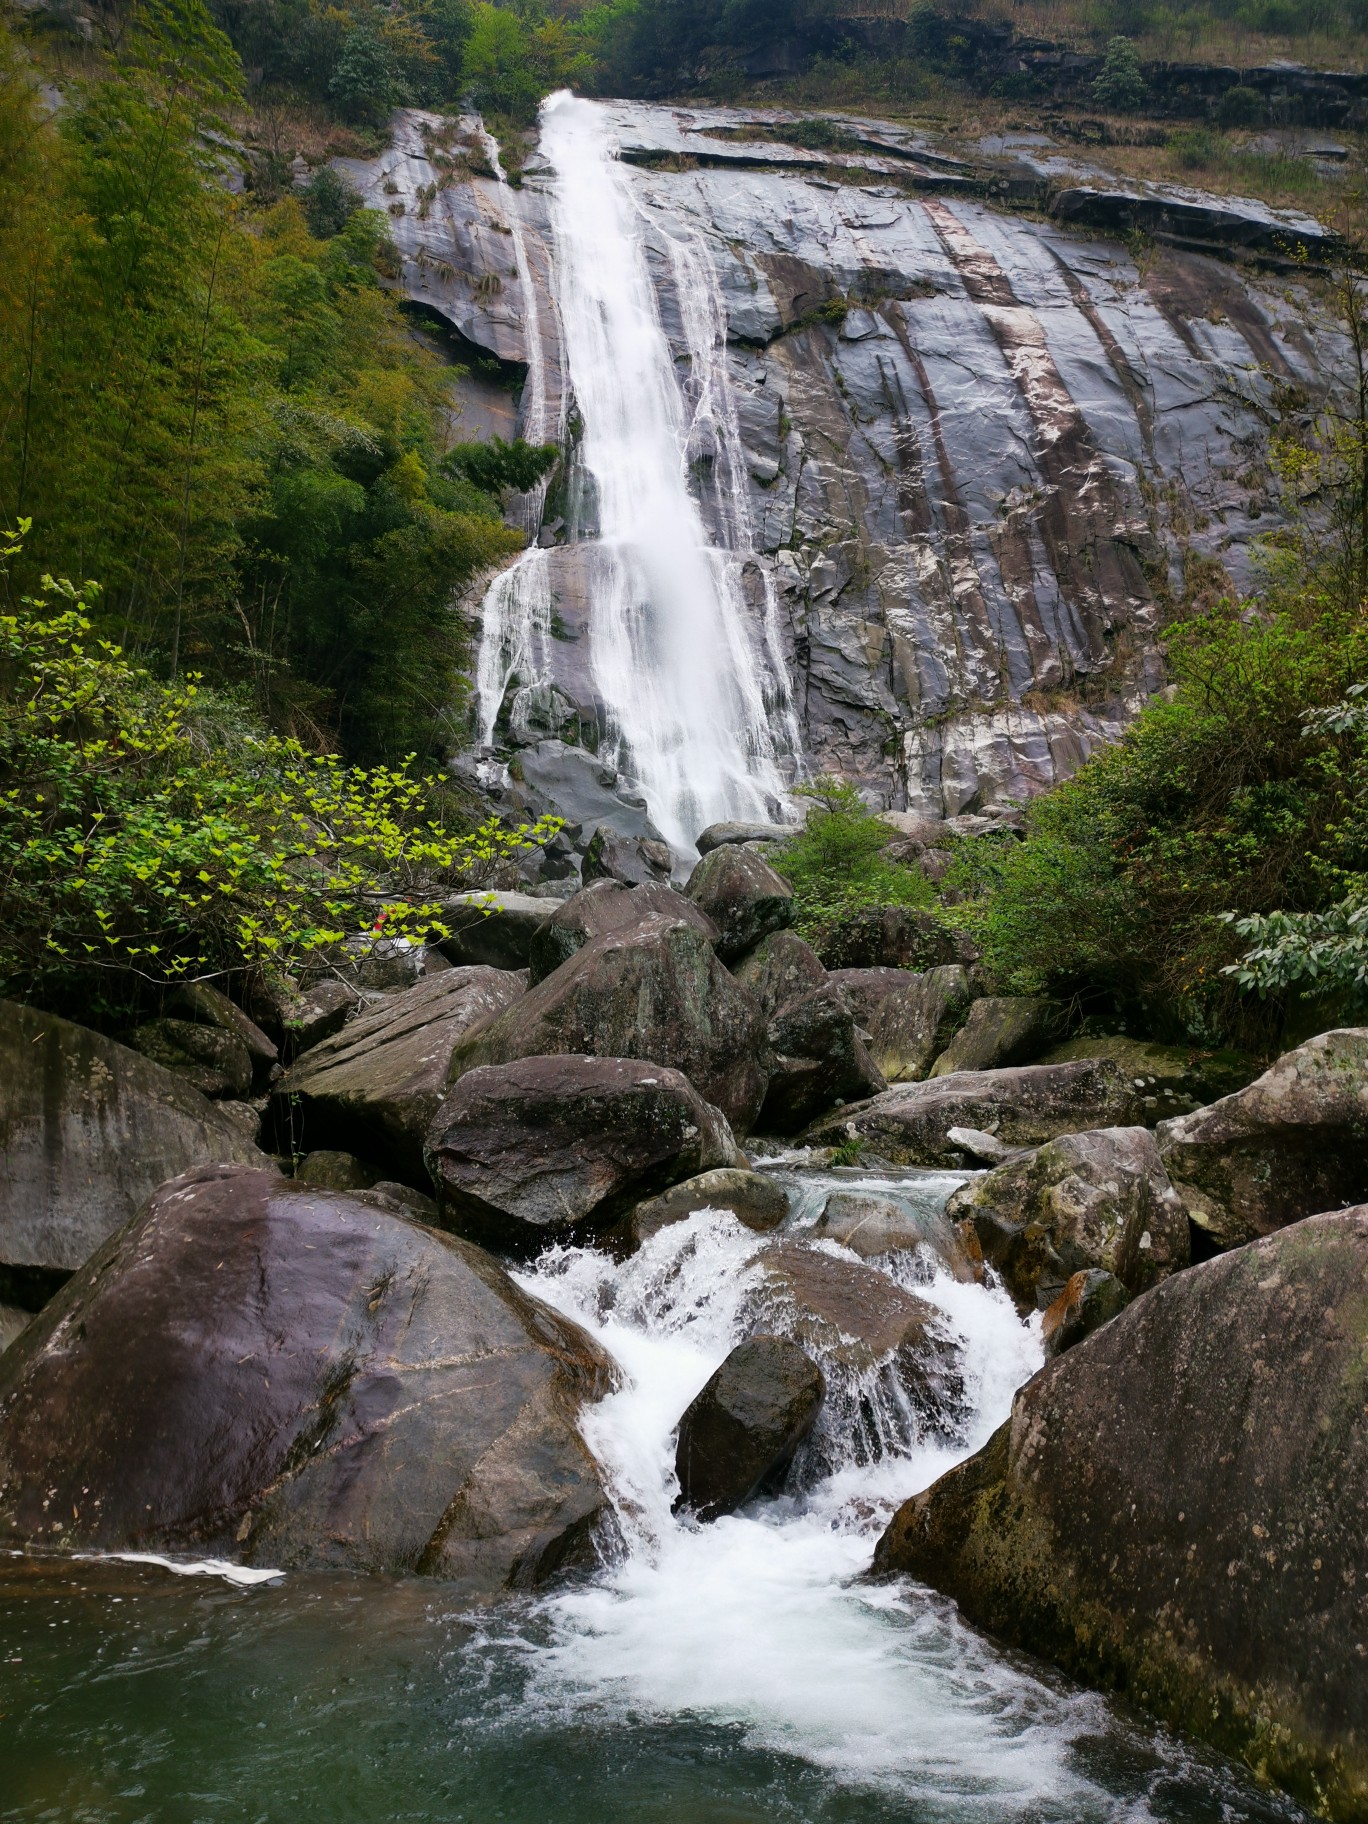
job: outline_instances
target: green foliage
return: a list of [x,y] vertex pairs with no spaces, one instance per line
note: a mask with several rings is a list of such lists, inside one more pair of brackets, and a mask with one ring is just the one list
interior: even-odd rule
[[1100,107],[1121,112],[1137,111],[1147,96],[1147,87],[1134,46],[1127,37],[1116,35],[1110,40],[1101,70],[1092,85],[1093,98]]
[[321,240],[329,239],[343,231],[361,204],[356,193],[334,169],[325,165],[314,174],[302,199],[305,217],[311,234]]
[[353,960],[383,939],[425,940],[448,931],[440,900],[483,883],[519,849],[554,835],[558,819],[510,832],[491,822],[471,834],[453,833],[431,806],[436,780],[416,778],[406,765],[362,770],[269,733],[234,701],[204,688],[196,677],[162,684],[95,632],[88,612],[98,592],[47,578],[42,593],[0,617],[0,991],[89,1013],[92,993],[106,1009],[136,1001],[139,984],[257,973],[278,979],[344,945]]
[[347,33],[328,83],[328,95],[344,119],[363,124],[378,124],[384,120],[403,92],[389,47],[376,29],[367,22],[359,22]]
[[520,437],[509,443],[496,436],[486,441],[456,444],[442,460],[442,471],[453,476],[463,476],[484,493],[497,495],[508,489],[527,493],[551,470],[560,454],[556,445],[530,445]]
[[1266,115],[1265,103],[1259,92],[1245,85],[1236,84],[1224,92],[1218,102],[1215,116],[1218,123],[1225,128],[1251,128],[1262,124]]
[[462,60],[462,80],[473,102],[483,111],[502,116],[516,124],[528,124],[535,119],[538,102],[552,90],[587,78],[592,69],[592,57],[561,19],[537,15],[534,9],[512,11],[484,0],[477,0],[472,13],[472,25]]
[[775,867],[794,887],[797,929],[808,938],[821,933],[843,914],[869,906],[897,905],[922,906],[930,903],[934,894],[920,870],[890,861],[883,852],[893,837],[889,827],[866,805],[854,785],[826,775],[794,794],[809,801],[811,807],[803,830],[784,844],[775,857]]

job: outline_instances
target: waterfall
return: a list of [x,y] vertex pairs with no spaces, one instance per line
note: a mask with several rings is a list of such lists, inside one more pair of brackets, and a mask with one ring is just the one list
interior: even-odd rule
[[[552,276],[568,380],[583,429],[577,457],[598,503],[594,536],[580,551],[591,599],[590,667],[606,721],[602,758],[636,781],[660,830],[677,852],[688,853],[703,826],[721,819],[771,820],[785,801],[784,757],[797,755],[797,727],[787,685],[772,584],[761,565],[765,597],[758,642],[744,592],[744,569],[754,558],[734,402],[725,371],[725,314],[711,261],[701,240],[666,238],[694,368],[692,387],[724,453],[726,506],[721,549],[711,544],[689,482],[689,460],[702,420],[686,406],[647,267],[647,222],[635,201],[601,108],[563,92],[544,104],[541,150],[551,170]],[[529,684],[549,677],[553,566],[548,554],[529,555],[495,581],[484,600],[477,686],[481,740],[489,744],[510,677]],[[520,278],[527,259],[515,229]]]

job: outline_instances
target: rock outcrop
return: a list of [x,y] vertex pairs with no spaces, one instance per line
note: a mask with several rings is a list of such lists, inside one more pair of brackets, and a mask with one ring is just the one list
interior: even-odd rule
[[822,1372],[796,1344],[783,1337],[757,1335],[736,1346],[688,1407],[680,1422],[675,1465],[681,1492],[675,1506],[685,1506],[705,1521],[730,1513],[779,1480],[816,1421],[826,1392]]
[[440,950],[456,966],[481,966],[513,972],[528,967],[533,938],[555,904],[533,895],[504,891],[463,894],[444,905],[444,914],[451,928],[450,935],[440,941]]
[[962,966],[951,963],[918,974],[903,972],[905,982],[880,998],[871,1027],[871,1056],[889,1084],[920,1081],[928,1076],[932,1066],[971,1011],[972,993],[967,973]]
[[984,1071],[1028,1063],[1040,1057],[1057,1033],[1062,1022],[1062,1011],[1058,1004],[1039,997],[1009,996],[975,999],[962,1024],[932,1066],[929,1075],[942,1076],[959,1071]]
[[1346,1028],[1324,1033],[1281,1057],[1273,1067],[1246,1088],[1192,1113],[1162,1122],[1156,1131],[1163,1160],[1194,1221],[1221,1247],[1232,1247],[1318,1211],[1368,1197],[1368,1028]]
[[503,1066],[478,1068],[465,1074],[438,1111],[428,1137],[427,1158],[443,1225],[484,1245],[527,1255],[552,1241],[605,1232],[632,1207],[682,1179],[738,1163],[735,1143],[724,1116],[705,1102],[680,1072],[630,1059],[561,1055],[528,1057]]
[[129,1221],[158,1184],[192,1166],[222,1161],[262,1166],[267,1162],[239,1121],[170,1071],[122,1045],[67,1021],[14,1003],[0,1002],[0,1074],[6,1085],[0,1124],[0,1266],[46,1273],[71,1271],[81,1266],[106,1237]]
[[316,1191],[264,1172],[214,1166],[172,1180],[67,1286],[0,1361],[0,1541],[49,1549],[206,1552],[264,1566],[415,1572],[448,1578],[472,1598],[536,1584],[564,1566],[594,1562],[594,1531],[610,1513],[600,1476],[575,1426],[579,1406],[611,1388],[612,1365],[582,1330],[526,1295],[479,1249],[391,1214],[360,1196]]
[[1011,1418],[982,1451],[901,1508],[877,1548],[875,1571],[908,1573],[955,1598],[968,1620],[1103,1687],[1123,1687],[1129,1700],[1240,1755],[1329,1819],[1360,1820],[1368,1811],[1368,1683],[1363,1674],[1363,1514],[1368,1503],[1368,1407],[1365,1403],[1363,1286],[1368,1279],[1368,1208],[1312,1218],[1165,1281],[1039,1374],[1018,1393]]
[[703,932],[657,912],[623,932],[611,930],[589,942],[506,1011],[468,1036],[452,1056],[452,1077],[481,1066],[558,1053],[642,1059],[683,1071],[705,1099],[721,1109],[737,1133],[749,1131],[763,1102],[767,1080],[763,1016],[754,998],[726,971]]
[[985,1262],[994,1268],[1024,1311],[1050,1306],[1074,1274],[1090,1269],[1104,1269],[1134,1296],[1191,1262],[1187,1211],[1167,1177],[1153,1135],[1143,1127],[1118,1127],[1064,1135],[963,1185],[950,1199],[945,1215],[970,1229]]
[[815,1225],[804,1233],[807,1240],[835,1242],[863,1259],[874,1259],[893,1252],[925,1248],[960,1281],[981,1280],[981,1268],[947,1217],[923,1207],[909,1208],[907,1199],[898,1200],[891,1187],[887,1195],[868,1188],[834,1190],[827,1198]]
[[453,1052],[466,1034],[521,998],[527,981],[524,973],[474,966],[451,969],[423,980],[349,1023],[335,1036],[313,1046],[287,1072],[276,1087],[274,1100],[278,1127],[291,1152],[340,1149],[361,1154],[394,1175],[421,1188],[429,1184],[422,1154],[427,1130],[448,1089]]
[[685,890],[689,898],[718,928],[717,953],[725,962],[734,962],[771,933],[790,925],[794,915],[793,892],[790,884],[756,853],[742,846],[727,844],[712,850],[694,867]]
[[783,1005],[798,996],[826,985],[828,975],[812,947],[794,932],[783,929],[765,938],[732,967],[734,975],[758,1000],[767,1019],[772,1018]]
[[951,1128],[979,1129],[1012,1146],[1028,1147],[1089,1127],[1125,1124],[1131,1112],[1132,1093],[1119,1068],[1108,1060],[1081,1060],[1066,1064],[1028,1066],[976,1073],[966,1072],[892,1088],[858,1106],[832,1112],[814,1125],[806,1137],[815,1145],[838,1145],[846,1139],[863,1139],[876,1154],[896,1164],[955,1167],[963,1162],[963,1151],[949,1138]]

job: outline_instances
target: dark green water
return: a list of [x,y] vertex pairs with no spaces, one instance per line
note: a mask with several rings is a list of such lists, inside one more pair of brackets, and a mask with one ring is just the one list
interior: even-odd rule
[[[0,1814],[7,1824],[108,1824],[326,1820],[328,1824],[496,1824],[888,1824],[893,1821],[1150,1819],[1261,1824],[1301,1817],[1290,1805],[1254,1791],[1242,1775],[1026,1668],[1003,1685],[1004,1656],[985,1657],[981,1697],[999,1708],[1005,1754],[1028,1750],[996,1792],[979,1759],[956,1770],[953,1739],[931,1780],[896,1775],[872,1781],[762,1745],[748,1725],[650,1713],[612,1695],[590,1702],[537,1689],[547,1646],[560,1626],[550,1609],[512,1608],[476,1624],[454,1611],[431,1585],[336,1577],[294,1578],[252,1590],[120,1564],[58,1565],[0,1560]],[[889,1622],[934,1652],[915,1600]],[[822,1681],[823,1666],[794,1664],[793,1680]],[[1054,1768],[1063,1793],[1029,1792]],[[945,1617],[930,1615],[933,1633],[947,1640]]]

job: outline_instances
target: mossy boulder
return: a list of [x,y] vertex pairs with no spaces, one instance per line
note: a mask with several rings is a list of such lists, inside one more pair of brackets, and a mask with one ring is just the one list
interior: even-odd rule
[[1043,1657],[1246,1760],[1326,1817],[1347,1823],[1368,1818],[1368,1680],[1364,1671],[1364,1514],[1368,1509],[1368,1207],[1315,1217],[1166,1280],[1042,1371],[1018,1393],[1011,1418],[979,1453],[901,1507],[877,1547],[875,1573],[910,1575],[955,1598],[969,1621]]

